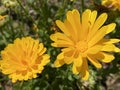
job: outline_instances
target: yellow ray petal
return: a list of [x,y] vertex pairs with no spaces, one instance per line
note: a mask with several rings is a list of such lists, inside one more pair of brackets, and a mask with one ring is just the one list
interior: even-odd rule
[[64,61],[67,65],[68,64],[72,63],[74,58],[73,59],[74,55],[74,50],[69,50],[71,51],[64,52]]
[[88,38],[86,37],[84,37],[88,35],[89,29],[89,21],[91,13],[91,10],[88,9],[84,11],[82,15],[82,30],[80,31],[80,35],[81,39],[80,37],[81,40]]
[[74,65],[77,67],[81,67],[83,63],[83,59],[81,55],[80,55],[76,58],[74,58]]
[[111,54],[102,52],[99,52],[99,53],[95,55],[97,59],[101,61],[102,62],[108,63],[112,61],[112,59],[113,61],[115,57]]
[[100,50],[101,52],[102,46],[100,45],[96,45],[94,46],[89,48],[85,53],[88,54],[95,54],[99,52]]
[[73,56],[69,57],[65,57],[64,59],[64,62],[67,64],[71,64],[72,63],[74,58],[73,57]]
[[93,46],[95,44],[99,41],[105,36],[107,27],[105,26],[103,27],[99,30],[97,31],[95,35],[93,35],[91,40],[89,39],[91,41],[88,42],[89,46]]
[[95,56],[88,54],[90,55],[87,55],[88,60],[97,68],[101,68],[103,66],[97,61],[99,60],[95,60],[97,59],[93,57]]
[[43,54],[43,58],[42,56],[43,60],[41,60],[41,64],[44,65],[45,65],[50,62],[49,57],[50,59],[50,56],[46,54],[44,56]]
[[67,29],[68,31],[69,29],[69,33],[71,37],[71,38],[74,42],[78,41],[78,38],[76,29],[73,27],[76,27],[72,25],[75,25],[73,23],[75,22],[71,22],[67,20],[65,20],[64,23]]
[[97,11],[92,11],[91,14],[89,23],[90,25],[91,28],[95,22],[97,15]]
[[64,59],[64,55],[65,54],[61,53],[57,56],[57,60],[54,62],[54,64],[55,67],[59,67],[63,65],[64,63],[65,65]]
[[63,41],[60,41],[58,42],[50,44],[55,47],[70,47],[71,45],[71,43]]
[[107,14],[105,13],[104,13],[100,15],[95,22],[93,26],[93,28],[91,28],[91,30],[89,34],[89,37],[87,38],[91,39],[101,26],[103,25],[107,18]]
[[82,30],[81,21],[80,16],[80,12],[79,14],[78,10],[74,9],[72,12],[73,14],[75,26],[76,31],[77,35],[78,38],[76,39],[80,40],[80,30]]
[[70,36],[70,34],[68,30],[64,24],[64,23],[59,20],[56,20],[56,23],[59,28],[67,35]]
[[85,72],[85,75],[83,76],[82,77],[83,80],[88,80],[89,76],[89,73],[87,69]]
[[101,39],[103,40],[99,41],[99,44],[109,44],[116,43],[120,42],[120,39]]
[[58,32],[56,33],[51,35],[50,38],[54,41],[61,40],[68,41],[72,43],[72,40],[64,34]]
[[115,23],[110,23],[112,24],[106,25],[108,28],[106,34],[110,33],[111,32],[115,29],[116,25]]
[[80,18],[80,14],[78,10],[77,9],[73,9],[75,10],[69,11],[67,13],[67,19],[70,23],[72,26],[74,30],[74,31],[76,35],[78,31],[81,27]]
[[108,45],[104,45],[101,51],[105,51],[109,52],[113,51],[111,52],[120,52],[120,49],[115,46],[116,45],[110,44],[106,44]]
[[50,38],[55,41],[55,42],[51,44],[52,46],[59,47],[65,47],[74,45],[75,44],[71,41],[73,40],[71,40],[66,36],[65,35],[60,33],[58,33],[51,35],[51,37]]
[[55,61],[54,64],[55,67],[60,67],[65,64],[65,63],[63,59],[59,59]]
[[87,61],[84,57],[84,61],[80,71],[80,74],[83,80],[88,80],[89,76],[88,65]]
[[60,53],[57,57],[57,59],[64,59],[64,53]]
[[72,49],[68,49],[69,51],[64,52],[64,56],[65,56],[69,57],[74,56],[74,50]]
[[72,68],[72,72],[75,74],[79,74],[79,70],[77,69],[76,65],[73,64]]

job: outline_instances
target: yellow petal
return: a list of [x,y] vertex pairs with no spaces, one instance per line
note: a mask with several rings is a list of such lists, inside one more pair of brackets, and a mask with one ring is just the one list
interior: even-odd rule
[[89,34],[89,37],[87,38],[91,39],[102,25],[103,25],[107,18],[107,14],[105,13],[104,13],[100,15],[95,22],[93,26],[93,28],[91,28],[91,30]]
[[83,80],[88,80],[89,76],[88,66],[87,61],[84,57],[84,59],[83,66],[81,67],[80,74]]
[[84,11],[82,15],[82,30],[80,30],[81,32],[80,31],[80,36],[81,38],[80,39],[82,40],[88,37],[84,37],[88,35],[89,29],[89,21],[91,13],[91,10],[88,9]]
[[108,28],[106,34],[107,34],[111,32],[115,29],[116,25],[115,23],[112,23],[108,25],[107,24]]
[[78,10],[76,9],[71,10],[73,11],[68,11],[67,14],[67,19],[70,23],[74,31],[72,31],[76,34],[74,35],[77,35],[78,31],[81,27],[80,20],[80,14]]
[[65,57],[64,59],[64,62],[67,64],[71,64],[72,63],[74,58],[73,57],[73,56],[69,57]]
[[52,34],[50,37],[51,40],[56,41],[57,41],[57,37],[56,34]]
[[50,56],[46,54],[44,54],[42,58],[44,59],[41,60],[41,64],[44,66],[51,61],[49,59],[50,57]]
[[54,65],[56,67],[60,67],[65,64],[64,60],[62,59],[57,59],[59,60],[55,60]]
[[73,41],[77,42],[75,41],[78,41],[77,30],[78,29],[74,29],[76,28],[74,24],[74,22],[70,22],[69,20],[65,20],[64,23],[67,29],[68,31],[69,29],[69,34],[71,35],[68,35],[72,37],[70,37]]
[[[78,35],[77,28],[78,27],[80,26],[76,26],[76,24],[74,15],[73,11],[74,12],[74,10],[72,11],[68,11],[67,14],[67,20],[64,21],[66,22],[64,22],[67,28],[67,29],[71,31],[71,35],[72,35],[77,39],[78,39],[77,33]],[[78,17],[78,19],[79,19],[79,18]],[[76,40],[76,41],[77,41],[78,40]]]
[[[74,55],[74,49],[66,48],[66,52],[65,53],[64,51],[64,56],[69,57],[73,57]],[[63,50],[65,51],[65,49]],[[68,51],[67,52],[67,50],[68,50]]]
[[107,27],[105,26],[103,27],[99,30],[98,30],[96,34],[92,36],[91,40],[89,39],[90,40],[88,44],[90,45],[88,46],[93,46],[95,44],[99,41],[105,36]]
[[[51,39],[55,41],[58,40],[62,40],[72,42],[71,39],[64,34],[58,32],[56,33],[55,34],[51,36]],[[54,38],[55,38],[55,39],[54,40]],[[56,38],[57,38],[57,39],[56,40]]]
[[64,24],[64,23],[59,20],[56,20],[56,23],[57,25],[61,30],[62,31],[67,35],[70,36],[70,34],[68,30]]
[[87,55],[88,60],[96,67],[99,68],[103,67],[102,66],[98,61],[97,59],[96,61],[96,57],[95,59],[93,55]]
[[92,27],[96,19],[97,15],[97,11],[92,11],[91,13],[90,20],[89,25],[90,23],[90,27]]
[[109,44],[116,43],[120,42],[120,39],[103,39],[98,43],[103,44]]
[[71,24],[73,22],[74,24],[74,19],[72,11],[68,11],[67,14],[67,19]]
[[78,39],[79,41],[80,39],[80,28],[82,30],[81,22],[79,21],[81,21],[80,18],[80,14],[78,10],[74,9],[73,11],[73,15],[74,19],[75,27]]
[[73,73],[75,74],[79,74],[79,70],[77,69],[76,65],[73,64],[72,69]]
[[75,54],[74,49],[69,48],[65,48],[64,51],[64,62],[67,64],[69,64],[73,62],[74,56],[74,52]]
[[57,57],[57,59],[64,59],[64,53],[60,53]]
[[77,67],[81,67],[83,63],[83,60],[81,55],[80,55],[76,58],[74,58],[74,65]]
[[[93,27],[94,32],[97,32],[95,31],[97,30],[102,26],[106,20],[107,19],[107,15],[108,14],[104,13],[100,15],[95,22],[94,26]],[[95,30],[95,29],[96,29],[96,30]]]
[[89,48],[85,53],[88,54],[95,54],[99,52],[100,50],[101,52],[102,46],[100,45],[96,45],[94,46]]
[[109,52],[113,51],[111,52],[120,52],[120,49],[115,46],[116,45],[110,44],[106,44],[108,45],[104,45],[101,51],[105,51]]
[[102,62],[108,63],[112,61],[112,59],[113,61],[115,57],[111,54],[102,52],[100,52],[96,55],[95,55],[97,59],[101,61]]
[[57,60],[55,60],[54,65],[55,67],[59,67],[63,65],[64,63],[65,65],[64,59],[64,55],[65,54],[61,53],[57,56]]
[[55,40],[55,42],[51,44],[52,46],[59,47],[65,47],[72,46],[74,44],[73,41],[68,38],[68,37],[61,33],[56,33],[50,36],[52,37],[50,37],[54,42]]
[[89,73],[86,69],[85,74],[86,75],[82,76],[83,81],[84,80],[88,80],[89,76]]

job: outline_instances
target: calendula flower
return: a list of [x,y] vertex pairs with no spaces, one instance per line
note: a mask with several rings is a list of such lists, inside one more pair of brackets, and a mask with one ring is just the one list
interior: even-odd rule
[[120,1],[118,0],[102,0],[102,5],[103,5],[110,8],[114,8],[120,10]]
[[8,44],[8,45],[2,52],[1,50],[2,60],[0,60],[0,68],[3,74],[9,75],[9,78],[13,79],[12,80],[12,82],[16,82],[17,80],[19,81],[26,80],[34,78],[36,78],[38,73],[41,73],[44,68],[45,65],[50,61],[49,59],[49,55],[45,54],[44,54],[46,50],[46,49],[41,42],[40,44],[39,41],[40,40],[35,40],[30,37],[24,37],[21,39],[17,38],[14,42],[13,44]]
[[61,50],[61,52],[57,57],[56,61],[54,63],[55,67],[59,67],[63,65],[64,64],[72,64],[72,70],[74,74],[80,74],[83,80],[87,80],[89,76],[88,61],[90,61],[95,67],[99,68],[103,67],[102,66],[100,62],[104,62],[106,63],[111,62],[114,58],[114,56],[110,53],[108,52],[119,52],[120,50],[120,49],[115,46],[114,43],[116,43],[120,41],[119,39],[108,39],[104,38],[105,35],[113,31],[116,25],[117,24],[113,23],[106,25],[102,26],[105,22],[107,18],[107,14],[105,13],[101,14],[97,19],[97,11],[92,11],[88,9],[83,12],[82,16],[79,15],[81,14],[77,11],[79,10],[73,9],[75,10],[69,11],[67,13],[67,19],[63,22],[62,22],[59,20],[56,21],[57,26],[60,28],[63,33],[59,32],[55,32],[57,33],[51,35],[50,38],[54,41],[51,46],[63,48]]

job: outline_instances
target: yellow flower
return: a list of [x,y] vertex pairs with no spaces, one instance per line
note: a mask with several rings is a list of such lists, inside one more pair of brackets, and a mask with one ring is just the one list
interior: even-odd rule
[[49,59],[49,55],[45,54],[44,54],[46,50],[46,49],[41,42],[40,44],[39,41],[40,40],[35,40],[30,37],[24,37],[21,39],[17,38],[14,42],[13,44],[9,44],[1,53],[2,57],[2,60],[0,62],[0,68],[3,74],[7,74],[10,76],[8,77],[12,79],[12,82],[16,82],[17,80],[22,81],[22,80],[26,80],[30,79],[35,78],[37,77],[37,73],[41,73],[44,68],[45,65],[50,61]]
[[111,8],[111,7],[119,10],[120,12],[120,1],[118,0],[102,0],[102,5],[106,6],[107,7]]
[[87,80],[89,76],[88,65],[88,59],[95,67],[100,68],[103,66],[99,63],[102,62],[107,62],[105,63],[111,62],[114,58],[114,56],[108,52],[119,52],[120,50],[120,49],[115,46],[114,43],[116,43],[120,41],[119,39],[105,39],[104,36],[109,33],[113,31],[116,25],[117,24],[113,23],[106,25],[102,26],[106,20],[107,18],[107,14],[105,13],[101,14],[97,19],[97,11],[92,11],[88,9],[84,11],[81,17],[80,16],[79,11],[75,9],[71,11],[68,11],[67,14],[67,19],[63,22],[62,22],[59,20],[56,21],[57,26],[60,28],[63,33],[59,32],[55,32],[57,33],[51,35],[50,38],[54,41],[52,44],[52,46],[56,47],[60,47],[62,48],[61,52],[62,51],[57,57],[57,59],[54,63],[55,67],[59,67],[63,65],[64,64],[72,64],[72,70],[74,74],[80,74],[83,80]]
[[8,16],[6,15],[2,16],[1,14],[0,17],[0,21],[6,18]]

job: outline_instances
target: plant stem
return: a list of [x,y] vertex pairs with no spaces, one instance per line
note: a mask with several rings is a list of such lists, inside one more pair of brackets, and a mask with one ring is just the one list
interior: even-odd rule
[[81,9],[82,8],[81,10],[83,13],[84,9],[84,0],[81,0],[81,7],[82,5]]
[[[26,10],[22,4],[19,0],[17,0],[17,1],[26,14],[29,19],[30,17],[30,19],[36,26],[37,28],[38,26],[34,19],[29,15],[28,11],[26,11]],[[38,32],[36,32],[37,38],[39,38],[39,36]]]

